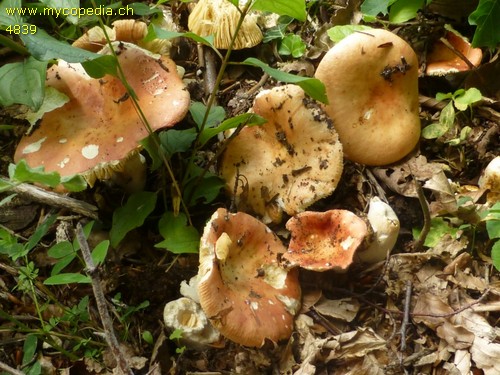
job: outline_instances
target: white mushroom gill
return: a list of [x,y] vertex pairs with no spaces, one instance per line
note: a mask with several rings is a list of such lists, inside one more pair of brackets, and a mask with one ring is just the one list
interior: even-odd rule
[[39,151],[43,143],[47,138],[48,137],[43,137],[37,141],[30,144],[23,149],[22,153],[24,154],[28,154],[33,153]]
[[94,144],[89,144],[91,145],[87,145],[82,148],[82,154],[85,158],[90,160],[93,159],[98,156],[99,152],[99,146]]

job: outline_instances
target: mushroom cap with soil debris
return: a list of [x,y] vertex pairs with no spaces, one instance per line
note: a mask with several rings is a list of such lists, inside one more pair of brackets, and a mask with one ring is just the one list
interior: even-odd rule
[[303,211],[312,204],[320,199],[330,195],[335,189],[341,177],[343,166],[342,148],[332,122],[314,101],[306,97],[302,89],[294,85],[286,85],[261,92],[256,98],[253,107],[253,111],[267,120],[264,125],[243,128],[240,133],[229,142],[221,161],[220,173],[226,182],[226,189],[231,194],[235,194],[235,200],[239,210],[254,213],[261,216],[263,221],[279,223],[282,219],[283,211],[292,216]]
[[398,36],[387,30],[374,29],[353,33],[342,40],[329,50],[318,66],[315,76],[325,84],[329,102],[324,108],[333,121],[343,147],[346,158],[359,163],[369,165],[386,165],[400,160],[412,151],[419,141],[420,133],[418,79],[418,59],[411,46]]
[[[96,178],[102,179],[109,178],[113,171],[122,169],[125,161],[140,150],[139,142],[149,135],[148,129],[139,116],[125,87],[117,77],[107,75],[99,79],[91,78],[84,70],[81,64],[68,63],[61,61],[48,70],[46,84],[65,94],[70,99],[65,105],[45,114],[39,126],[33,133],[22,138],[17,148],[14,158],[16,162],[24,158],[31,167],[43,166],[47,172],[56,171],[63,177],[81,173],[92,187]],[[120,64],[128,83],[137,95],[138,101],[152,131],[174,125],[182,119],[188,111],[190,96],[177,72],[175,63],[167,57],[155,55],[132,44],[119,42],[113,44]],[[100,53],[109,54],[109,48],[105,47]]]
[[301,290],[299,282],[297,269],[286,269],[280,264],[279,259],[286,249],[277,236],[266,225],[249,215],[241,212],[234,214],[220,208],[213,215],[205,227],[200,246],[200,263],[198,277],[198,293],[201,306],[213,325],[228,339],[245,346],[260,347],[268,340],[275,342],[289,338],[293,329],[294,317],[300,307]]

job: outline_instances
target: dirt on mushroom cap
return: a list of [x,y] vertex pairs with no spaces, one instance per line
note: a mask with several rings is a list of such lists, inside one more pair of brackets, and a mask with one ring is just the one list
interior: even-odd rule
[[[70,101],[62,107],[46,114],[42,120],[40,126],[29,136],[25,136],[19,144],[14,157],[15,160],[25,159],[31,167],[44,166],[46,171],[57,171],[63,176],[81,173],[93,173],[95,169],[107,166],[114,167],[131,152],[137,151],[140,147],[138,142],[148,136],[148,130],[139,117],[125,88],[118,78],[108,75],[98,79],[93,79],[87,75],[80,64],[71,64],[61,61],[47,72],[47,85],[54,87],[69,97]],[[174,125],[184,117],[189,108],[189,93],[177,73],[175,63],[168,58],[150,54],[138,47],[125,43],[114,46],[119,49],[118,58],[128,82],[138,96],[139,103],[150,125],[153,130]]]
[[302,211],[316,201],[329,195],[334,191],[341,177],[343,166],[342,148],[333,124],[316,103],[306,97],[302,89],[294,85],[287,85],[264,91],[258,95],[254,102],[253,111],[269,121],[264,125],[244,128],[228,145],[221,162],[221,174],[225,179],[228,192],[233,193],[236,179],[242,181],[236,193],[236,200],[239,210],[253,212],[261,216],[264,222],[277,222],[281,221],[283,211],[291,216]]
[[201,241],[198,291],[201,305],[211,322],[224,336],[237,343],[248,346],[259,347],[263,345],[266,339],[276,342],[290,337],[293,327],[294,316],[300,305],[301,292],[296,269],[289,270],[282,268],[278,261],[280,256],[286,249],[276,235],[261,222],[246,213],[231,214],[224,209],[218,209],[207,224]]
[[343,146],[346,158],[356,162],[369,165],[385,165],[398,161],[411,152],[418,142],[420,134],[418,79],[418,59],[411,46],[398,36],[387,30],[375,29],[349,35],[329,50],[318,66],[315,76],[325,84],[330,104],[325,105],[325,110],[333,120]]

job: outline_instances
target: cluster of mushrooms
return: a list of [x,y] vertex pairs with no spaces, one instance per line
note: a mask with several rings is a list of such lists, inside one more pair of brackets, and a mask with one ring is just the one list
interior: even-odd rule
[[[229,340],[251,347],[260,347],[268,340],[275,342],[289,338],[293,329],[294,317],[301,307],[301,291],[298,279],[298,268],[317,271],[346,270],[355,259],[374,263],[385,258],[396,242],[400,222],[390,207],[376,197],[372,198],[365,220],[346,210],[319,212],[306,211],[312,204],[332,194],[341,178],[344,157],[358,163],[374,166],[391,164],[408,155],[417,145],[420,134],[417,56],[409,45],[393,33],[383,30],[370,30],[352,34],[334,46],[324,57],[317,68],[316,77],[326,85],[329,104],[319,104],[308,98],[297,85],[285,85],[263,91],[256,97],[252,111],[268,120],[265,125],[245,128],[228,143],[218,169],[240,212],[235,213],[219,208],[207,223],[200,244],[200,262],[198,275],[180,287],[183,297],[166,305],[164,315],[165,325],[171,329],[181,328],[186,344],[201,345],[218,343],[221,334]],[[145,23],[129,20],[117,22],[108,32],[125,77],[136,94],[150,129],[145,126],[120,80],[109,75],[97,80],[88,76],[80,64],[61,62],[48,69],[47,84],[68,96],[68,103],[44,116],[38,128],[21,140],[14,157],[16,161],[23,159],[31,166],[43,166],[46,171],[57,171],[63,176],[83,174],[91,186],[97,178],[107,179],[116,173],[125,173],[127,166],[134,172],[142,171],[139,142],[151,131],[173,126],[184,118],[189,108],[190,96],[174,62],[167,56],[168,46],[161,42],[141,44],[147,30]],[[217,25],[230,25],[227,17],[216,21],[194,22],[195,18],[203,18],[214,0],[199,1],[191,14],[189,24],[193,31],[203,36],[215,33],[216,48],[227,48],[226,39],[218,37]],[[101,29],[92,29],[75,45],[104,54],[111,53]],[[259,43],[263,36],[258,28],[240,34],[236,47],[245,48]],[[285,223],[291,237],[287,246],[266,224],[281,223],[285,215],[291,218]],[[232,4],[226,1],[229,10],[238,13]],[[211,14],[227,14],[215,8]]]

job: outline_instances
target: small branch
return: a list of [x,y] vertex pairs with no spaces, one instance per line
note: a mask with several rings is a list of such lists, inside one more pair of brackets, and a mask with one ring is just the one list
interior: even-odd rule
[[411,295],[412,290],[412,286],[409,280],[406,283],[406,290],[404,308],[404,313],[400,331],[401,340],[400,351],[403,352],[406,350],[406,330],[410,320]]
[[91,279],[93,291],[96,301],[96,303],[102,323],[104,329],[106,342],[109,346],[118,366],[124,374],[133,374],[133,373],[128,364],[127,360],[122,352],[115,334],[111,318],[107,307],[104,293],[101,284],[101,279],[98,271],[94,264],[91,254],[89,246],[85,237],[81,223],[78,223],[76,229],[76,234],[86,266],[87,273]]
[[[23,184],[13,185],[7,190],[16,193],[31,200],[54,207],[61,208],[66,208],[72,211],[93,219],[98,219],[97,207],[88,203],[63,195],[45,190],[29,184],[21,183]],[[7,179],[0,177],[1,182],[11,183]]]
[[11,367],[3,362],[0,361],[0,369],[14,375],[25,375],[24,372],[22,372],[18,370]]

